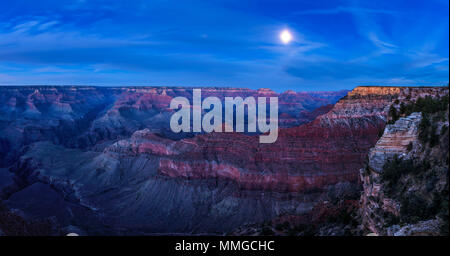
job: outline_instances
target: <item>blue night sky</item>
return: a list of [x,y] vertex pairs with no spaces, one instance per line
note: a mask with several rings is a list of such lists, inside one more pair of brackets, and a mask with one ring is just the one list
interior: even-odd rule
[[[323,0],[305,1],[264,0],[254,1],[237,0],[219,1],[214,0],[190,1],[153,0],[149,1],[63,1],[32,0],[28,1],[2,1],[0,5],[0,85],[41,84],[102,85],[201,86],[220,86],[256,88],[267,87],[277,91],[291,90],[327,90],[350,89],[358,85],[438,85],[447,84],[449,77],[449,8],[447,0],[411,1],[327,1]],[[282,44],[278,36],[283,29],[288,29],[293,35],[293,40],[288,44]]]

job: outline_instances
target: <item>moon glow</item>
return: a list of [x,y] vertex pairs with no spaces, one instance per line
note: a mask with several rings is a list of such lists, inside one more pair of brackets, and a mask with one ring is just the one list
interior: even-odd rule
[[288,44],[293,38],[292,34],[288,31],[290,30],[283,30],[280,34],[280,39],[284,44]]

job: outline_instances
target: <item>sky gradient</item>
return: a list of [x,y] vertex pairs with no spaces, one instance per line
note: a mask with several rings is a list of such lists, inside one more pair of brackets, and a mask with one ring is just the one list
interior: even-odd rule
[[[358,85],[438,85],[447,84],[449,79],[449,8],[447,0],[411,1],[326,1],[322,0],[306,1],[264,1],[229,0],[225,1],[177,1],[163,0],[141,1],[134,0],[120,1],[46,1],[18,1],[0,1],[0,85],[34,85],[38,84],[61,85],[101,85],[202,86],[219,86],[257,88],[267,87],[277,91],[291,90],[308,91],[350,89]],[[283,45],[278,34],[284,29],[288,29],[293,35],[293,42]]]

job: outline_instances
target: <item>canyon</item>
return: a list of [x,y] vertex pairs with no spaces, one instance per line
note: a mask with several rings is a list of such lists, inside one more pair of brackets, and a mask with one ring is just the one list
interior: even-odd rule
[[[192,133],[174,134],[169,127],[169,120],[173,111],[168,107],[172,98],[180,96],[192,99],[192,88],[148,87],[0,87],[0,161],[0,194],[3,204],[15,214],[26,220],[52,220],[62,233],[73,232],[89,235],[108,234],[118,235],[141,234],[227,234],[245,226],[281,219],[290,219],[312,214],[314,219],[320,219],[325,209],[338,209],[328,205],[332,198],[344,200],[348,194],[352,194],[343,207],[358,204],[360,191],[368,192],[373,185],[359,173],[369,158],[369,166],[381,168],[386,160],[386,152],[402,153],[403,148],[415,139],[414,130],[408,130],[393,138],[387,133],[395,128],[386,124],[391,118],[389,114],[391,106],[400,107],[400,102],[409,102],[425,96],[440,97],[448,95],[448,87],[399,87],[361,86],[349,91],[327,92],[292,92],[277,93],[268,89],[202,88],[202,97],[279,97],[279,127],[278,140],[271,144],[261,144],[256,133]],[[408,123],[417,121],[417,114],[398,121],[401,127],[413,127]],[[376,229],[368,217],[362,222],[372,232],[384,233]],[[361,209],[369,209],[369,199],[362,198]]]

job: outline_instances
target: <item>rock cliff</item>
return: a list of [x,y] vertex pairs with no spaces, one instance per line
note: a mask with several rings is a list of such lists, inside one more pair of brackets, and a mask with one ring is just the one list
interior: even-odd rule
[[[363,184],[363,191],[360,202],[361,203],[360,214],[363,228],[367,231],[380,235],[437,235],[448,234],[448,145],[449,141],[448,132],[448,88],[441,91],[430,91],[417,93],[400,99],[392,108],[389,118],[393,121],[387,125],[382,136],[369,152],[367,165],[360,172],[361,179]],[[402,105],[398,115],[394,107]]]

